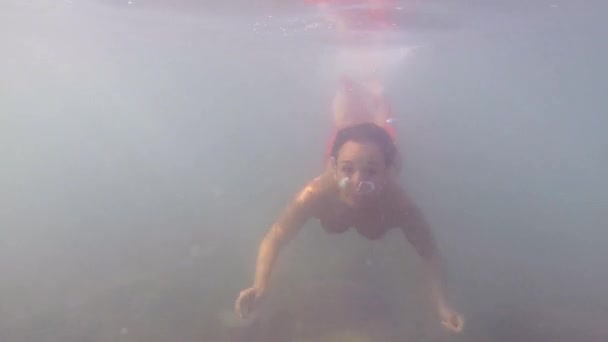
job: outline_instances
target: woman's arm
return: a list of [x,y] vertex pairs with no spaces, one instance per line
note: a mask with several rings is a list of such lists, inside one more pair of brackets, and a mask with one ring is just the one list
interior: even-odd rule
[[266,288],[275,262],[281,247],[285,245],[299,230],[313,214],[315,202],[315,191],[313,185],[307,185],[288,206],[264,237],[260,245],[257,259],[255,276],[254,281],[254,287],[260,289]]
[[235,305],[235,309],[240,316],[244,317],[251,311],[256,308],[259,301],[263,298],[272,272],[273,267],[282,246],[286,244],[297,232],[304,224],[307,220],[313,216],[318,205],[319,198],[318,194],[319,182],[315,180],[303,189],[293,201],[288,206],[279,218],[273,225],[260,244],[257,260],[256,268],[253,286],[240,292]]
[[453,331],[458,332],[462,330],[463,324],[463,320],[461,316],[453,311],[448,304],[445,297],[444,286],[444,270],[434,237],[426,220],[415,204],[410,200],[404,194],[402,200],[403,205],[400,212],[400,226],[404,233],[407,239],[414,247],[423,260],[423,268],[431,290],[431,295],[433,300],[437,307],[443,325]]

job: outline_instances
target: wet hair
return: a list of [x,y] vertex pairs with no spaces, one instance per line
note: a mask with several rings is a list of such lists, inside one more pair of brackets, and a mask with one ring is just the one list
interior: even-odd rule
[[384,156],[385,164],[388,168],[389,167],[394,165],[397,153],[397,149],[391,137],[385,129],[373,123],[363,123],[343,128],[337,132],[331,151],[331,157],[336,159],[341,148],[346,142],[351,141],[362,143],[374,143],[378,145]]

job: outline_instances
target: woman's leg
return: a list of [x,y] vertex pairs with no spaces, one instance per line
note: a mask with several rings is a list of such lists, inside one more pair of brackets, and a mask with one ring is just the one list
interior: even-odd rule
[[384,92],[382,85],[378,82],[366,84],[355,82],[343,76],[337,92],[332,103],[332,111],[334,122],[334,126],[338,129],[348,126],[367,122],[371,122],[383,127],[392,120],[393,116],[392,110]]

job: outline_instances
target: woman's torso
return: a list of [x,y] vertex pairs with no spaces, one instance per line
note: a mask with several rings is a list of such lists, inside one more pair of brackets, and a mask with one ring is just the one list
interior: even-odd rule
[[[319,197],[319,202],[316,208],[314,216],[319,219],[322,226],[327,232],[336,234],[343,233],[353,228],[365,237],[372,240],[381,238],[388,230],[395,228],[399,225],[398,218],[399,209],[396,203],[398,203],[396,184],[391,184],[369,204],[361,207],[349,207],[340,200],[337,186],[330,180],[320,181],[321,191],[323,195]],[[323,177],[330,177],[329,174]]]

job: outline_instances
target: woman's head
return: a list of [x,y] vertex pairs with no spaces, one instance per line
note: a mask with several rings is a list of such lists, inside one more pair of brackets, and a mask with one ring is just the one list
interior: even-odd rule
[[363,123],[341,129],[337,134],[332,148],[331,155],[335,170],[336,179],[341,188],[342,197],[352,204],[356,204],[377,194],[380,189],[387,181],[389,169],[394,165],[397,154],[396,147],[391,137],[385,129],[372,123]]

